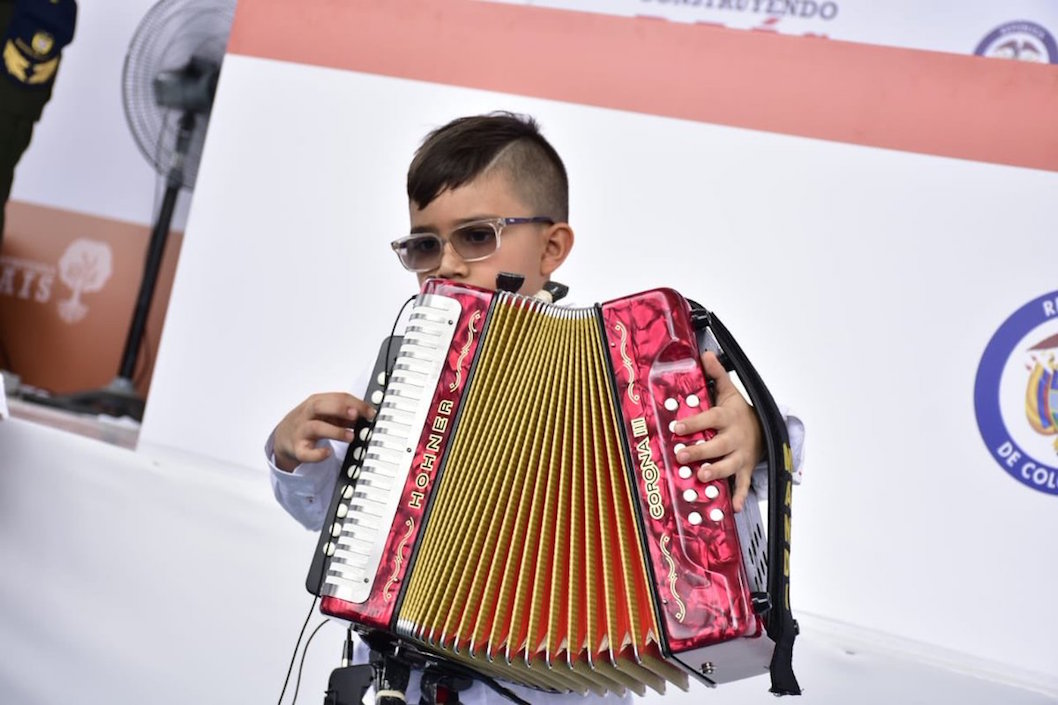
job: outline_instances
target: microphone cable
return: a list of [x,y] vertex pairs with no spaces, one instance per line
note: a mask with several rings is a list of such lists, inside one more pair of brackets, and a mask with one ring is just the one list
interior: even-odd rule
[[[308,625],[315,610],[326,574],[326,570],[321,570],[320,578],[307,615],[300,631],[295,645],[277,704],[281,705],[286,692],[301,643]],[[420,295],[416,294],[405,300],[393,322],[386,346],[386,381],[388,389],[388,382],[393,370],[390,363],[392,343],[396,329],[408,305]],[[329,619],[321,623],[309,637],[310,642],[321,626],[326,623]],[[377,416],[370,423],[370,431],[373,432]],[[386,391],[384,389],[382,402],[380,404],[384,403]],[[298,684],[300,682],[301,670],[299,666]],[[297,685],[294,696],[295,702],[297,695]],[[302,657],[302,665],[305,657],[303,650]],[[306,642],[305,651],[307,651],[308,643]]]
[[308,613],[299,634],[290,662],[277,704],[281,705],[287,689],[299,648],[300,648],[302,639],[313,614],[318,600],[318,595],[314,596]]
[[302,674],[304,664],[309,646],[313,638],[319,631],[322,627],[332,620],[328,618],[320,623],[309,636],[304,647],[298,669],[298,674],[296,679],[295,688],[291,705],[296,705]]

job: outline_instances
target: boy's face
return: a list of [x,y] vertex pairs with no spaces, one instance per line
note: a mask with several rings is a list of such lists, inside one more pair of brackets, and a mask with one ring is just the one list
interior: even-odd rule
[[[526,277],[520,293],[533,295],[549,280],[551,274],[565,258],[572,244],[572,232],[565,223],[555,225],[537,224],[509,225],[502,230],[499,249],[486,259],[466,263],[449,242],[445,243],[441,263],[435,269],[417,274],[420,285],[429,277],[441,277],[491,290],[496,288],[496,276],[502,272],[518,273]],[[471,221],[502,217],[506,218],[539,216],[545,214],[535,213],[516,196],[505,173],[483,174],[460,188],[445,190],[422,210],[413,202],[409,203],[411,233],[431,232],[447,239],[454,228]]]

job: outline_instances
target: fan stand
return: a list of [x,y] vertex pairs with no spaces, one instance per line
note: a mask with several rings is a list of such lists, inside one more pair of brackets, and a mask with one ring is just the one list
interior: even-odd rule
[[26,400],[79,413],[118,417],[127,416],[142,422],[145,402],[135,388],[133,377],[153,298],[178,195],[184,183],[184,163],[189,150],[195,123],[195,112],[188,110],[183,112],[179,120],[173,164],[168,173],[161,207],[150,237],[144,271],[118,374],[107,386],[101,389],[54,396],[26,395]]

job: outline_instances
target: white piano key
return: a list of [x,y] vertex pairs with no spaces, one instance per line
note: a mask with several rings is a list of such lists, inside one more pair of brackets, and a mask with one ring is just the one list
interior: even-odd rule
[[419,334],[414,336],[406,336],[406,340],[409,348],[422,349],[432,351],[440,350],[443,338],[436,336],[431,336]]
[[393,395],[403,400],[413,400],[418,401],[424,397],[429,393],[432,396],[434,389],[427,390],[424,384],[415,384],[404,381],[398,381],[394,380],[387,389],[387,396]]
[[409,358],[398,360],[394,366],[394,374],[399,373],[412,373],[426,376],[430,376],[433,371],[440,366],[441,360],[435,360],[428,362],[423,362]]
[[[379,565],[411,467],[415,449],[424,428],[460,313],[460,305],[456,300],[436,295],[419,297],[411,312],[409,325],[397,355],[396,362],[368,443],[358,481],[347,505],[346,515],[335,543],[334,557],[328,567],[326,593],[357,604],[366,600]],[[330,575],[331,568],[338,572],[337,576]]]
[[328,584],[323,587],[323,595],[332,597],[349,602],[355,602],[355,597],[361,594],[362,588],[361,586],[352,587],[351,584],[345,583],[339,585],[334,585]]
[[341,529],[337,535],[332,538],[337,539],[344,539],[350,541],[369,541],[374,540],[377,535],[377,531],[362,526],[358,526],[356,532],[345,529]]
[[384,478],[391,483],[395,481],[397,477],[397,473],[394,471],[382,468],[374,468],[369,474],[377,477]]
[[367,564],[369,558],[366,554],[362,555],[349,557],[341,554],[346,553],[338,549],[335,553],[328,568],[328,574],[340,578],[354,581],[362,577],[368,572],[369,568]]
[[359,542],[353,541],[345,537],[339,537],[335,542],[335,556],[343,558],[347,565],[355,565],[362,559],[366,560],[370,555],[370,550],[369,545]]
[[422,385],[429,378],[429,371],[422,371],[415,369],[403,369],[393,374],[393,382],[402,382]]

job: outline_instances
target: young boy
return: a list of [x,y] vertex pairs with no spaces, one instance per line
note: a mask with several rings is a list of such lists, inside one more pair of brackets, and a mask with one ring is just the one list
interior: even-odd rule
[[[392,243],[404,267],[416,273],[420,284],[430,277],[440,277],[495,290],[497,273],[509,271],[526,277],[520,293],[536,294],[568,257],[575,240],[568,218],[568,183],[563,163],[531,118],[503,113],[457,119],[429,134],[410,164],[407,181],[411,234]],[[312,395],[293,409],[280,421],[266,445],[275,495],[284,508],[309,529],[320,529],[355,420],[375,413],[367,403],[349,393],[333,392]],[[762,451],[762,432],[756,414],[735,387],[713,352],[701,356],[706,374],[716,380],[716,406],[684,421],[675,431],[688,434],[712,427],[717,433],[710,441],[683,449],[679,462],[696,467],[700,482],[734,476],[734,507],[740,512]],[[800,463],[802,430],[798,420],[789,419],[796,473]]]

